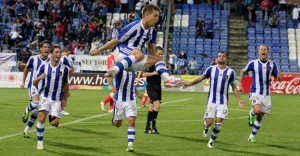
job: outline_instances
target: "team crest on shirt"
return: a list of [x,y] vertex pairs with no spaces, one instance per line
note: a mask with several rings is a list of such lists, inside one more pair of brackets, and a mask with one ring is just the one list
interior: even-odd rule
[[225,79],[228,79],[228,75],[225,75]]
[[60,71],[59,74],[59,76],[62,76],[62,71]]

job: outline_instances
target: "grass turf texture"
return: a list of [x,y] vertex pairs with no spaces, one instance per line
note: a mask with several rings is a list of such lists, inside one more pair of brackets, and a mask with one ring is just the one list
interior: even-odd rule
[[[209,138],[202,138],[203,122],[203,115],[207,99],[207,93],[163,92],[163,103],[158,116],[157,127],[160,133],[159,135],[149,134],[144,134],[145,123],[148,110],[147,108],[139,108],[136,124],[136,133],[133,153],[126,152],[127,140],[127,122],[125,118],[121,128],[117,128],[111,125],[112,114],[101,111],[99,103],[110,92],[104,91],[92,91],[84,90],[76,91],[72,90],[68,106],[66,109],[72,115],[62,117],[58,128],[51,127],[47,120],[45,125],[44,142],[45,150],[37,150],[36,147],[37,142],[35,129],[36,123],[31,129],[30,134],[30,139],[24,139],[22,132],[26,125],[20,120],[24,110],[28,103],[27,89],[0,89],[0,116],[1,120],[0,137],[0,155],[14,156],[55,155],[90,156],[101,155],[119,155],[161,156],[214,155],[228,156],[253,155],[267,156],[282,155],[299,155],[300,151],[300,134],[298,133],[300,126],[298,121],[299,115],[299,107],[300,95],[272,95],[272,108],[271,115],[266,115],[261,128],[256,137],[257,143],[251,144],[247,140],[251,130],[247,122],[247,118],[250,107],[247,94],[241,95],[243,100],[246,102],[245,109],[240,109],[237,104],[234,96],[230,93],[229,110],[229,119],[223,122],[221,131],[214,145],[215,149],[207,149],[207,143]],[[138,108],[142,104],[139,99]]]

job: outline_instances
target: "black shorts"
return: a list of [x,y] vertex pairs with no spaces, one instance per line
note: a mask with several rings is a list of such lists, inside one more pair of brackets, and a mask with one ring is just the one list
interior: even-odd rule
[[158,99],[161,103],[162,92],[161,87],[160,85],[153,85],[148,83],[147,86],[147,93],[149,98],[152,104],[155,100],[156,102]]

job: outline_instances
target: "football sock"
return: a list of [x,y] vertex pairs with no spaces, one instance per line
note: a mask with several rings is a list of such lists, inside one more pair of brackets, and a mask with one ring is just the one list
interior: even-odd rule
[[104,105],[113,98],[110,96],[112,95],[108,95],[104,100],[104,102],[103,100]]
[[148,98],[147,94],[146,96],[145,94],[142,99],[142,104],[140,105],[144,106]]
[[26,128],[25,126],[24,132],[28,132],[31,127],[33,126],[35,121],[36,121],[38,114],[38,110],[36,109],[34,109],[32,114],[28,122],[27,123]]
[[44,131],[45,130],[44,127],[44,123],[42,123],[38,122],[37,125],[36,129],[37,133],[37,139],[40,143],[41,142],[43,141],[43,137]]
[[210,140],[210,142],[214,142],[218,135],[220,131],[221,127],[221,123],[215,123],[215,126],[213,130],[212,129],[212,134]]
[[136,56],[134,55],[130,55],[128,56],[127,56],[120,61],[121,62],[115,63],[117,64],[113,67],[113,71],[114,69],[115,73],[119,73],[117,72],[125,70],[127,69],[131,67],[132,67],[132,65],[136,63],[137,61],[138,63],[138,60]]
[[131,142],[133,143],[134,142],[135,132],[135,128],[133,127],[128,127],[128,143]]
[[164,61],[160,61],[155,64],[155,68],[157,72],[160,76],[163,81],[166,81],[171,79],[165,64]]
[[114,100],[112,98],[110,101],[110,106],[109,110],[112,110],[114,106]]
[[150,128],[150,126],[153,116],[153,112],[152,111],[148,111],[147,121],[146,126],[146,130]]
[[158,111],[153,111],[152,125],[152,128],[156,128],[156,120],[158,115]]
[[256,119],[255,122],[254,122],[250,137],[254,137],[257,133],[259,130],[261,126],[261,122],[258,122]]

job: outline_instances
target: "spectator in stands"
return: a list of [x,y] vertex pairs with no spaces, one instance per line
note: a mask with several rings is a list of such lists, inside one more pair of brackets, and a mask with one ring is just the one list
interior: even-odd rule
[[121,6],[121,13],[128,13],[128,0],[120,0]]
[[269,22],[269,26],[272,28],[277,28],[279,24],[279,20],[277,14],[272,14],[274,15],[270,18]]
[[3,9],[1,10],[2,14],[2,22],[4,23],[9,22],[7,23],[11,23],[11,19],[9,9],[7,5],[5,3],[3,6]]
[[58,38],[58,42],[60,42],[61,41],[65,31],[65,28],[63,24],[62,24],[59,20],[56,27],[56,37]]
[[[158,0],[149,0],[149,4],[151,4],[157,6],[158,6]],[[193,0],[187,0],[190,1],[195,1]]]
[[248,28],[250,27],[254,27],[254,23],[256,22],[256,16],[255,11],[252,6],[249,6],[244,3],[241,5],[243,5],[243,9],[242,13],[244,18],[245,26],[245,32],[247,33]]
[[129,22],[127,18],[127,14],[124,14],[124,16],[122,20],[122,26],[125,27]]
[[128,0],[128,4],[129,10],[128,9],[129,12],[127,13],[131,12],[130,13],[134,11],[135,5],[135,0]]
[[[144,0],[140,0],[135,6],[135,9],[139,15],[140,17],[141,15],[141,11],[143,6],[145,5]],[[134,21],[134,20],[133,19],[133,21]]]
[[72,43],[70,43],[71,50],[71,54],[75,54],[75,48],[77,47],[78,41],[77,43],[76,39],[73,38]]
[[196,22],[196,39],[201,36],[201,38],[205,38],[205,31],[204,33],[205,22],[200,15],[199,17],[198,15]]
[[134,18],[132,20],[133,22],[136,21],[140,20],[140,13],[139,15],[138,11],[134,11]]
[[261,3],[261,9],[263,13],[263,28],[264,28],[268,25],[269,17],[271,13],[273,6],[273,5],[272,1],[268,0],[263,0]]
[[74,51],[75,53],[75,55],[82,55],[86,54],[86,46],[82,44],[78,43]]
[[190,75],[197,75],[197,71],[196,67],[197,69],[197,64],[195,56],[194,58],[193,56],[191,60],[188,64],[188,66],[190,71]]
[[298,22],[299,16],[300,7],[295,5],[292,11],[292,15],[293,27],[294,29],[298,29],[298,25],[299,21]]
[[243,6],[242,8],[243,1],[245,4],[244,0],[237,0],[235,6],[236,4],[235,8],[236,6],[235,10],[236,8],[236,15],[241,16],[242,14],[242,10]]
[[160,5],[161,13],[163,17],[163,20],[164,22],[167,15],[167,7],[169,2],[166,0],[160,0]]
[[218,23],[211,18],[206,22],[206,28],[207,34],[206,38],[208,38],[213,39],[214,25]]
[[187,58],[187,54],[186,54],[184,49],[182,49],[179,54],[178,57],[176,65],[177,63],[177,65],[180,69],[180,73],[181,75],[185,75],[186,73],[186,68],[187,64],[186,66]]
[[171,74],[174,74],[175,66],[176,65],[175,62],[177,58],[177,57],[170,49],[169,52],[169,62],[168,63],[170,64],[170,68]]
[[47,2],[48,1],[41,0],[40,1],[36,1],[38,6],[38,15],[40,19],[43,19],[47,13],[46,10],[47,5],[48,7]]
[[280,11],[287,11],[287,0],[279,0],[279,7]]
[[13,41],[11,40],[8,32],[5,32],[4,36],[3,37],[3,45],[7,47],[9,49],[11,49],[9,48],[13,46]]
[[135,14],[134,13],[133,11],[128,14],[128,19],[129,23],[131,23],[133,19]]

